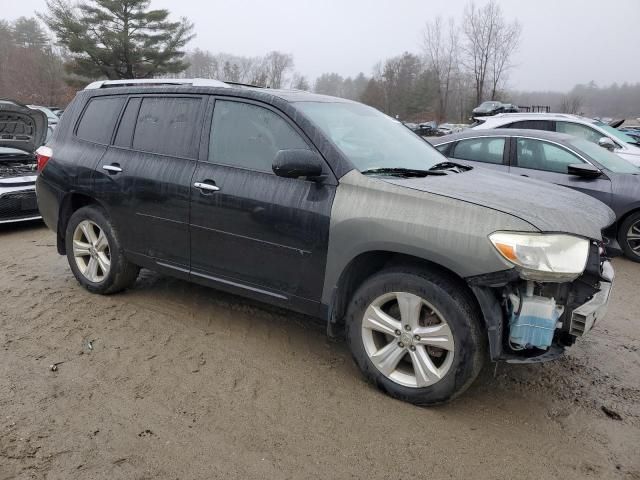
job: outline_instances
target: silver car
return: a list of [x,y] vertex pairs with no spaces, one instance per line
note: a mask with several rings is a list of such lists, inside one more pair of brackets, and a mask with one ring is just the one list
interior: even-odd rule
[[552,131],[576,136],[598,144],[637,166],[640,166],[640,145],[636,139],[600,121],[575,115],[556,113],[506,113],[488,117],[477,118],[478,124],[472,128],[477,129],[513,128]]

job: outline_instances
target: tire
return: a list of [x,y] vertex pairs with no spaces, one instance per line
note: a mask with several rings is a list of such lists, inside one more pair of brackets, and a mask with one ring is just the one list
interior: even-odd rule
[[91,205],[83,207],[74,212],[67,223],[65,241],[68,262],[74,275],[79,283],[90,292],[107,295],[119,292],[133,285],[139,273],[139,267],[126,260],[116,232],[106,214],[100,207]]
[[[466,390],[479,374],[486,357],[486,336],[482,330],[480,313],[471,296],[456,280],[442,274],[409,268],[394,268],[379,273],[366,280],[355,293],[347,311],[347,340],[355,361],[367,380],[392,397],[418,405],[432,405],[450,401]],[[401,302],[405,312],[419,312],[415,315],[400,315]],[[394,371],[389,372],[396,358],[400,358]]]
[[[636,212],[628,216],[622,223],[619,228],[619,232],[618,237],[620,245],[626,257],[635,262],[640,262],[640,212]],[[629,238],[630,235],[638,235],[638,238]],[[633,251],[635,247],[638,251]]]

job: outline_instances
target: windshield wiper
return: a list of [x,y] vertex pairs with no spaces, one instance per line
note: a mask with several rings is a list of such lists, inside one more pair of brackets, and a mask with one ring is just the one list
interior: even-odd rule
[[385,168],[378,168],[368,169],[361,172],[362,174],[367,175],[371,174],[372,175],[378,174],[385,175],[391,175],[409,177],[424,177],[432,175],[446,175],[446,172],[440,171],[413,169],[394,167],[387,167]]
[[451,170],[457,172],[455,173],[460,173],[466,171],[471,170],[473,167],[449,161],[445,161],[443,162],[439,162],[432,166],[429,170],[432,171]]

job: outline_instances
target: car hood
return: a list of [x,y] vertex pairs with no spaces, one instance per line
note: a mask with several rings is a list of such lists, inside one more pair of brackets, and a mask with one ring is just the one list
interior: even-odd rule
[[33,109],[8,100],[0,100],[0,147],[18,149],[26,152],[33,153],[38,147],[42,145],[46,137],[48,124],[47,118],[45,113],[39,110]]
[[422,178],[389,178],[385,181],[404,187],[440,195],[483,206],[515,216],[529,223],[542,232],[562,232],[595,239],[601,239],[603,229],[614,222],[615,216],[612,210],[603,203],[591,197],[568,188],[526,178],[519,178],[505,173],[495,172],[488,169],[476,168],[462,173],[451,173],[444,176],[429,176]]

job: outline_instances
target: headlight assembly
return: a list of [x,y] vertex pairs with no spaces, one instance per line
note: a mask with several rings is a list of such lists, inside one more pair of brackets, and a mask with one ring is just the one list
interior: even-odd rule
[[566,234],[549,234],[502,232],[496,232],[488,236],[491,242],[503,258],[518,268],[522,278],[529,280],[552,282],[559,282],[572,281],[584,272],[589,252],[589,240]]

